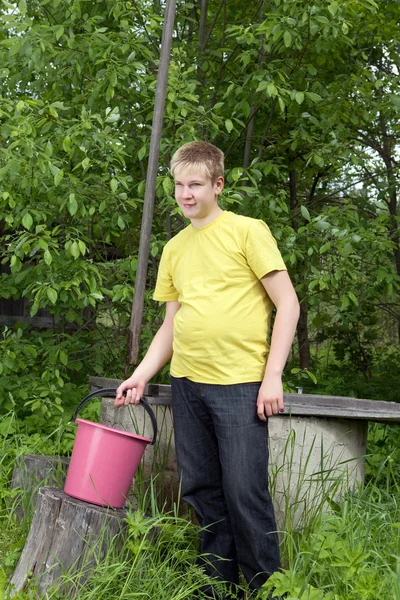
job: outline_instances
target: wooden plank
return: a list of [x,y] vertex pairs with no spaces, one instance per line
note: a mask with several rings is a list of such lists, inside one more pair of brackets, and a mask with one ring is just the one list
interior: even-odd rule
[[300,394],[285,394],[285,410],[284,414],[290,414],[298,416],[307,416],[367,420],[382,422],[400,422],[400,404],[391,402],[336,396],[331,396]]
[[37,329],[51,329],[54,327],[62,326],[66,331],[87,328],[92,328],[96,325],[93,320],[88,320],[83,323],[79,324],[75,322],[67,322],[60,318],[44,317],[30,317],[24,316],[0,315],[0,326],[3,325],[13,326],[18,323],[28,324]]
[[46,317],[29,317],[21,315],[20,316],[6,315],[0,315],[0,325],[13,325],[17,323],[22,323],[29,324],[37,328],[49,329],[53,327],[55,322],[52,318]]
[[[304,416],[366,420],[385,422],[400,423],[400,404],[392,402],[337,396],[301,394],[284,394],[285,408],[283,415]],[[171,403],[171,393],[169,385],[148,384],[145,389],[145,393],[150,403],[158,405],[167,405]],[[117,387],[123,380],[95,377],[89,377],[89,386],[91,391],[105,387]]]

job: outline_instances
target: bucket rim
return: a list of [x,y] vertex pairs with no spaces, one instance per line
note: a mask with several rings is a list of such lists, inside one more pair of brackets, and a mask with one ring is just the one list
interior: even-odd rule
[[79,424],[80,422],[114,433],[120,434],[124,436],[136,439],[151,444],[152,440],[148,437],[142,436],[113,427],[107,426],[100,423],[93,422],[85,419],[80,418],[76,418],[76,422]]

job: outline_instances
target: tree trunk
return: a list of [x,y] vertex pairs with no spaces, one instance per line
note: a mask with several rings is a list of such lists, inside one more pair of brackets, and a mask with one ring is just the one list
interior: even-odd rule
[[[382,138],[382,147],[378,150],[385,164],[389,198],[388,207],[391,218],[391,225],[390,236],[394,243],[393,255],[394,263],[397,275],[400,276],[400,240],[398,218],[398,207],[397,190],[398,182],[393,170],[396,162],[393,158],[393,152],[394,140],[389,134],[387,128],[387,123],[382,113],[380,116],[380,123]],[[398,334],[400,342],[400,320],[398,317]]]
[[308,313],[304,298],[301,298],[302,294],[299,295],[300,305],[300,313],[299,320],[297,326],[297,335],[299,347],[299,357],[300,367],[303,369],[309,369],[311,365],[310,345],[309,341],[308,326]]
[[[251,151],[252,147],[253,137],[255,122],[255,116],[257,112],[257,105],[253,104],[250,111],[248,124],[247,125],[244,154],[243,163],[243,167],[246,171],[250,165],[251,159]],[[258,56],[258,65],[260,68],[263,66],[265,54],[264,51],[264,36],[260,36],[260,44]],[[261,22],[263,13],[263,3],[261,3],[259,8],[259,12],[258,17]],[[243,184],[246,185],[247,184],[247,180],[244,180]]]
[[201,54],[204,50],[206,45],[207,33],[207,22],[208,6],[209,0],[200,0],[200,8],[199,31],[199,50]]
[[[308,329],[308,310],[306,294],[298,291],[298,295],[300,303],[300,315],[297,327],[297,335],[299,347],[299,355],[300,367],[303,369],[309,369],[311,365],[311,359],[309,338]],[[296,172],[294,168],[292,168],[289,173],[290,204],[292,213],[292,224],[295,231],[297,231],[299,227],[297,214],[298,208],[297,195]],[[304,262],[299,260],[298,263],[301,271],[306,268]]]
[[[111,540],[124,529],[125,510],[112,510],[75,499],[56,488],[46,487],[39,490],[37,507],[23,551],[11,580],[11,598],[22,590],[32,577],[37,578],[38,592],[43,595],[51,588],[60,586],[64,598],[76,598],[90,572],[106,555]],[[77,577],[67,577],[61,581],[61,575],[66,572],[71,575],[78,573]]]
[[[257,109],[256,105],[252,105],[250,112],[249,119],[246,131],[245,147],[244,154],[243,163],[243,167],[245,170],[249,168],[250,163],[254,129],[255,120],[255,116]],[[245,178],[244,185],[247,185],[247,181]]]

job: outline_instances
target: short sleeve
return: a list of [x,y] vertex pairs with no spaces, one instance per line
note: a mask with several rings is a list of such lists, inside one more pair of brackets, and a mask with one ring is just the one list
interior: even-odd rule
[[165,302],[178,300],[179,294],[173,284],[172,278],[168,264],[168,256],[166,248],[164,248],[161,258],[158,271],[156,286],[153,295],[153,299],[159,301]]
[[280,271],[287,270],[277,245],[276,241],[272,235],[268,226],[262,220],[252,220],[248,230],[246,241],[246,258],[249,265],[259,280],[270,272],[277,270]]

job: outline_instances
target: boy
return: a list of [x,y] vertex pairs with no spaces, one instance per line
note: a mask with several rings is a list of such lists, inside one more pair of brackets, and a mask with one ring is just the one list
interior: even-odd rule
[[[177,203],[190,224],[165,245],[160,263],[154,299],[166,302],[166,316],[145,357],[132,376],[118,387],[115,405],[138,404],[146,384],[171,357],[171,385],[176,449],[183,499],[193,506],[202,529],[200,537],[200,554],[208,558],[203,567],[212,576],[237,584],[239,565],[251,588],[259,589],[269,576],[280,567],[278,539],[273,509],[268,490],[268,439],[267,418],[283,410],[282,372],[292,343],[299,314],[298,300],[275,242],[264,222],[221,210],[217,202],[224,185],[224,156],[221,150],[206,142],[191,142],[178,149],[171,160],[171,170],[175,180],[175,195]],[[270,349],[267,341],[273,303],[277,307]]]

